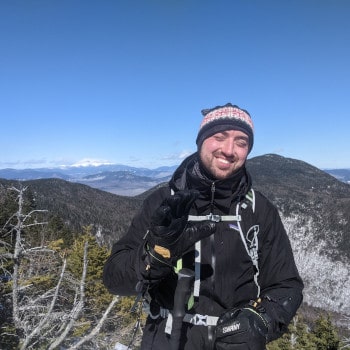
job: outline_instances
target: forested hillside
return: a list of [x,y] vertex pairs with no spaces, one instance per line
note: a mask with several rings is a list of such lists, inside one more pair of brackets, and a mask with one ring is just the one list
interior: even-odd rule
[[47,210],[47,218],[49,221],[55,219],[60,218],[68,228],[74,232],[78,232],[82,230],[83,226],[92,225],[95,232],[99,232],[100,237],[103,237],[103,241],[108,247],[118,237],[125,233],[130,223],[132,217],[142,204],[142,198],[136,197],[126,197],[95,189],[85,185],[74,183],[59,179],[53,179],[48,179],[34,180],[19,182],[20,181],[4,180],[0,179],[0,205],[6,197],[7,189],[12,186],[18,187],[27,187],[26,196],[38,208]]

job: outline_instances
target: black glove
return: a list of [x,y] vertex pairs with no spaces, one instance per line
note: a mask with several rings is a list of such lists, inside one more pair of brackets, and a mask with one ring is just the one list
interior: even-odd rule
[[256,307],[257,303],[252,301],[251,304],[241,308],[235,308],[222,314],[218,321],[215,331],[216,340],[215,341],[215,350],[265,350],[266,338],[268,331],[268,317],[262,308]]
[[194,202],[199,196],[199,192],[195,190],[180,191],[165,199],[160,207],[156,210],[151,219],[151,225],[147,237],[146,249],[153,259],[157,259],[166,264],[173,264],[198,241],[211,235],[215,229],[215,224],[209,221],[205,221],[196,223],[188,223],[188,215],[191,207]]

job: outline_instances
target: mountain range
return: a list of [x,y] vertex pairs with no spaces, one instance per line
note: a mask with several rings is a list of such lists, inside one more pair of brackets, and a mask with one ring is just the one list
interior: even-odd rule
[[[350,315],[350,184],[339,180],[328,170],[322,170],[302,161],[283,157],[273,154],[251,158],[247,162],[247,168],[253,177],[253,188],[260,191],[277,206],[291,242],[298,268],[305,284],[304,305],[321,309],[341,315]],[[47,210],[62,217],[64,221],[78,230],[82,226],[93,224],[98,239],[109,246],[126,232],[133,216],[140,207],[145,196],[159,186],[163,186],[174,169],[170,168],[160,168],[155,170],[122,168],[118,170],[100,169],[100,181],[94,172],[87,174],[88,170],[84,168],[84,176],[82,169],[75,169],[76,173],[64,172],[66,179],[51,178],[26,180],[0,179],[0,192],[11,186],[27,186],[31,189],[38,208]],[[120,195],[96,188],[96,183],[109,178],[118,179],[119,187],[123,182],[129,189],[132,182],[144,180],[143,186],[148,191],[135,195]],[[1,171],[0,177],[4,177],[5,172]],[[109,189],[105,183],[104,188]]]
[[115,194],[130,196],[135,196],[157,185],[158,183],[168,181],[177,166],[169,167],[161,167],[154,169],[131,167],[126,165],[112,164],[107,165],[87,166],[70,166],[54,168],[20,169],[14,169],[8,168],[4,169],[0,169],[0,178],[23,181],[40,179],[53,178],[61,179],[75,183],[87,184],[91,187],[100,189]]
[[[38,179],[55,178],[77,183],[85,184],[91,187],[116,194],[128,196],[134,196],[140,194],[162,182],[168,181],[178,165],[160,167],[153,169],[141,168],[118,164],[103,164],[93,165],[83,165],[65,166],[53,168],[19,169],[5,168],[7,169],[0,169],[0,178],[7,179],[24,181]],[[339,180],[346,183],[350,183],[350,169],[325,169],[323,170]]]

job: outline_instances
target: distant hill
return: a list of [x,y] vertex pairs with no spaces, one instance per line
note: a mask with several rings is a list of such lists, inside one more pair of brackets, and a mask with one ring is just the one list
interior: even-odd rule
[[326,169],[325,171],[339,180],[347,183],[350,184],[350,169]]
[[[266,195],[278,208],[291,241],[298,267],[305,284],[305,294],[304,301],[308,305],[343,314],[350,314],[350,270],[350,185],[337,179],[326,172],[301,161],[272,154],[248,159],[247,166],[253,178],[253,187]],[[59,214],[64,220],[77,228],[82,225],[93,224],[109,246],[125,233],[132,217],[140,207],[145,195],[164,183],[164,178],[159,177],[159,183],[145,192],[134,197],[120,196],[77,183],[59,179],[47,179],[18,182],[11,180],[0,180],[0,190],[4,190],[11,184],[28,186],[35,195],[37,206]],[[119,173],[120,179],[130,174]],[[100,176],[116,176],[110,173],[104,174]]]
[[[273,202],[277,205],[283,216],[296,218],[298,216],[301,226],[305,221],[305,217],[309,217],[313,222],[312,227],[308,227],[317,238],[321,238],[327,241],[327,245],[322,250],[323,254],[335,256],[341,260],[345,256],[350,260],[350,185],[337,180],[327,173],[307,163],[300,161],[271,154],[253,158],[246,164],[253,178],[253,187],[261,191]],[[337,251],[332,251],[334,246]]]
[[132,196],[142,193],[148,189],[154,187],[160,182],[165,182],[170,179],[171,175],[161,177],[157,174],[158,177],[153,177],[138,175],[133,172],[127,171],[106,171],[100,173],[86,176],[74,181],[84,184],[88,185],[92,187],[112,193],[121,195]]

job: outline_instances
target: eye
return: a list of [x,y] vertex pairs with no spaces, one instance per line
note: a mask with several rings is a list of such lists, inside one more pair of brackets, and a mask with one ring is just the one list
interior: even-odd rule
[[218,134],[214,134],[213,137],[216,141],[221,141],[225,140],[225,135],[222,133],[216,133]]
[[248,146],[248,140],[244,138],[241,138],[237,139],[235,143],[236,143],[237,146],[243,148],[247,148]]

